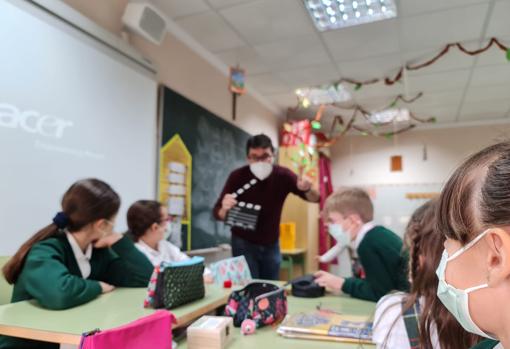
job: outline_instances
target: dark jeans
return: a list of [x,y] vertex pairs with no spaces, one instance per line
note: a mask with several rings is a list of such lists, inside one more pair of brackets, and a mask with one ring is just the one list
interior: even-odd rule
[[247,261],[251,274],[254,279],[277,280],[279,279],[279,274],[281,259],[280,247],[278,241],[271,245],[260,245],[249,242],[239,237],[232,235],[231,243],[232,247],[232,253],[234,257],[244,255]]

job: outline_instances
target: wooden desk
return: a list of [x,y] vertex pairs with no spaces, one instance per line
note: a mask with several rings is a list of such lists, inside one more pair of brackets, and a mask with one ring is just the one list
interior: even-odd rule
[[[273,327],[269,326],[258,329],[254,335],[246,336],[241,335],[239,328],[235,328],[232,342],[227,347],[227,349],[258,349],[262,348],[295,349],[344,349],[375,348],[375,345],[370,345],[364,344],[362,348],[359,344],[354,344],[335,342],[317,341],[297,339],[290,339],[282,337],[276,333],[277,327]],[[373,319],[376,303],[359,300],[344,296],[337,296],[329,295],[325,297],[311,299],[288,296],[289,314],[292,314],[314,310],[320,302],[322,309],[329,309],[347,314],[366,316],[367,320]],[[187,349],[187,345],[185,339],[179,343],[178,349]]]
[[[24,301],[0,306],[0,334],[57,343],[73,344],[78,345],[82,333],[97,328],[104,330],[120,326],[152,313],[155,310],[143,308],[143,301],[146,295],[146,288],[119,288],[110,293],[105,294],[86,304],[66,310],[50,310],[43,308],[35,301]],[[177,319],[177,327],[183,326],[193,321],[199,317],[225,304],[232,290],[213,285],[206,285],[206,294],[205,298],[171,310]]]

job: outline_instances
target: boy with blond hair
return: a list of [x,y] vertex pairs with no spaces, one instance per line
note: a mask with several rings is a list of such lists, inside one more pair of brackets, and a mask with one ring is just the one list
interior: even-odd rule
[[330,224],[330,229],[336,230],[336,234],[343,234],[349,237],[351,248],[355,251],[364,270],[365,278],[354,277],[344,278],[322,271],[316,272],[315,277],[318,284],[337,292],[341,291],[353,297],[376,302],[383,296],[393,290],[407,291],[409,287],[407,276],[407,256],[402,251],[402,240],[396,234],[384,227],[375,225],[373,221],[373,204],[368,194],[360,188],[342,188],[331,195],[325,203],[324,214]]

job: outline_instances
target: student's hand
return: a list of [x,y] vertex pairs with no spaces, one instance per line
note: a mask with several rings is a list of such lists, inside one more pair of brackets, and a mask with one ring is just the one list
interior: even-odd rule
[[340,293],[345,279],[324,271],[319,271],[314,274],[315,278],[315,282],[321,286],[326,288],[336,293]]
[[222,202],[222,210],[227,211],[228,211],[237,204],[237,200],[235,198],[232,194],[226,194],[223,199]]
[[315,261],[320,263],[320,260],[321,256],[318,256],[318,255],[314,257],[314,259]]
[[113,291],[115,288],[115,287],[111,285],[101,281],[99,281],[100,287],[101,285],[102,292],[103,294],[106,293]]
[[298,189],[304,192],[308,192],[312,187],[312,183],[309,181],[301,177],[298,177],[297,184]]
[[95,248],[106,248],[111,246],[117,242],[122,238],[122,235],[118,233],[113,233],[113,232],[109,234],[105,236],[104,236],[95,242],[94,245]]

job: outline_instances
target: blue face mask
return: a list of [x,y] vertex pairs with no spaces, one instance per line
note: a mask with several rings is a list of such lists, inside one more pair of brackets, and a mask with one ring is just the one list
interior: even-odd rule
[[457,251],[453,255],[449,257],[447,251],[444,251],[436,273],[439,279],[437,292],[437,296],[448,310],[456,319],[466,331],[491,339],[496,339],[483,331],[475,324],[470,315],[468,301],[469,303],[469,293],[485,288],[488,288],[488,284],[483,284],[463,290],[458,289],[448,284],[445,280],[445,275],[447,264],[450,261],[456,258],[473,246],[485,236],[488,231],[487,229],[473,240]]
[[350,242],[350,234],[344,230],[340,224],[333,223],[328,225],[328,229],[329,233],[337,242],[339,244],[342,246],[348,246]]

